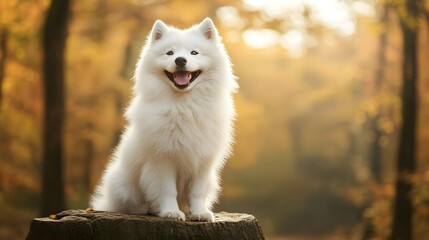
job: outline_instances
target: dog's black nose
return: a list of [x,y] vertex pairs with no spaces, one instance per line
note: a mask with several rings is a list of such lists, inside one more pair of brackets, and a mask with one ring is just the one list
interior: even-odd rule
[[176,65],[179,67],[184,67],[186,65],[187,61],[185,58],[181,57],[177,57],[175,60]]

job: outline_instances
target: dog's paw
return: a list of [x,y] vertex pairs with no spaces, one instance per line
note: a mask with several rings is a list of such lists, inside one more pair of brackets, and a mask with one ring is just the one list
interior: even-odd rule
[[201,211],[196,211],[190,212],[192,213],[188,215],[188,219],[192,221],[204,221],[213,222],[214,220],[214,213],[209,210],[205,210]]
[[164,210],[166,211],[162,211],[157,215],[160,217],[165,218],[178,220],[183,221],[185,221],[185,214],[179,210]]

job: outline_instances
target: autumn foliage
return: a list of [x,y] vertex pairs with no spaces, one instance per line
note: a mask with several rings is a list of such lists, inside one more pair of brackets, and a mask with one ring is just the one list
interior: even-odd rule
[[[257,1],[220,0],[210,1],[93,0],[89,1],[72,1],[66,52],[65,87],[64,165],[66,208],[87,208],[88,199],[104,168],[125,124],[122,114],[131,96],[133,70],[141,47],[154,21],[160,19],[179,27],[187,27],[209,16],[214,19],[233,63],[240,87],[236,100],[238,113],[233,157],[229,160],[222,177],[222,195],[216,211],[245,212],[256,215],[267,236],[315,236],[325,240],[339,235],[345,239],[356,239],[368,234],[368,239],[387,239],[391,231],[393,200],[395,195],[396,165],[400,129],[402,125],[401,107],[403,45],[400,20],[407,16],[400,1],[326,1],[326,8],[335,3],[350,14],[340,21],[354,25],[334,25],[309,1],[294,1],[308,3],[303,7],[275,5],[274,10],[269,10]],[[42,81],[42,27],[50,0],[9,0],[0,2],[0,207],[0,239],[19,239],[26,235],[29,221],[40,212],[41,187],[44,92]],[[405,20],[413,27],[413,21],[419,21],[417,102],[416,172],[408,177],[412,184],[413,232],[414,240],[429,239],[429,147],[429,83],[429,1],[421,1],[422,18]],[[391,7],[385,19],[381,17],[387,3]],[[378,173],[373,169],[377,160]],[[374,145],[378,154],[374,159]]]

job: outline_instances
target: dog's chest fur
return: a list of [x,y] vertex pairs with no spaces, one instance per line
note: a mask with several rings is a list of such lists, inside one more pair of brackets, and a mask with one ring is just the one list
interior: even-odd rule
[[211,99],[207,97],[201,98],[197,101],[191,97],[179,98],[174,101],[159,103],[152,107],[150,103],[143,104],[145,109],[142,113],[142,134],[146,136],[147,144],[152,150],[156,154],[170,157],[184,161],[194,161],[191,159],[198,159],[198,161],[214,157],[219,148],[219,144],[222,140],[225,134],[225,116],[219,114],[218,108],[228,108],[227,103],[219,98],[215,99]]

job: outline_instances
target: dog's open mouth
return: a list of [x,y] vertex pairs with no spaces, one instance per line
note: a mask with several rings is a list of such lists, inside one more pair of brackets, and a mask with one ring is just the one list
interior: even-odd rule
[[177,71],[173,73],[170,72],[166,70],[164,70],[164,72],[169,79],[169,80],[173,82],[176,87],[180,89],[184,89],[187,87],[200,75],[201,71],[199,70],[193,72],[185,71]]

